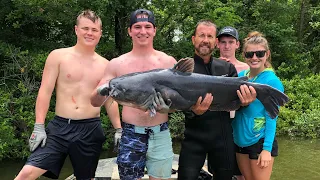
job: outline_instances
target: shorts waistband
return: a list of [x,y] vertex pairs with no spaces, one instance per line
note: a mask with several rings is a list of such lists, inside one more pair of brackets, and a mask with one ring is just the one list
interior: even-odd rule
[[84,119],[75,120],[75,119],[66,118],[55,115],[54,119],[65,122],[69,124],[82,123],[88,123],[98,121],[100,121],[100,117],[96,117],[92,118]]
[[162,123],[158,125],[154,126],[149,126],[151,127],[145,126],[138,126],[130,124],[123,122],[122,121],[122,126],[124,129],[128,129],[133,130],[136,132],[134,133],[145,134],[156,133],[167,130],[169,128],[168,126],[168,122]]

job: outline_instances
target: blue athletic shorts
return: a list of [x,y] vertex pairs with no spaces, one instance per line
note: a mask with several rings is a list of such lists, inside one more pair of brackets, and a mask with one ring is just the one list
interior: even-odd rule
[[43,148],[39,146],[30,156],[25,165],[31,165],[48,171],[43,175],[45,176],[54,179],[58,178],[66,157],[69,155],[74,170],[74,174],[77,179],[87,179],[94,178],[102,146],[105,140],[105,136],[101,124],[100,118],[95,118],[79,120],[73,120],[55,116],[54,119],[49,122],[46,128],[47,138],[46,144]]
[[117,161],[120,178],[122,180],[135,180],[140,178],[144,176],[144,170],[146,166],[148,175],[156,178],[160,178],[167,179],[171,177],[171,173],[173,157],[172,144],[170,133],[168,127],[168,122],[156,126],[148,127],[135,126],[130,124],[124,123],[122,125],[123,129],[123,133],[121,139]]

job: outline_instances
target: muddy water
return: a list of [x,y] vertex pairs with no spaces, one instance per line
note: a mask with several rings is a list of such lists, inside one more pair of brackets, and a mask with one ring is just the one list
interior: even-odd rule
[[[271,179],[274,180],[320,180],[320,140],[294,140],[286,138],[278,138],[279,148],[279,156],[275,160],[272,177]],[[0,180],[12,180],[22,167],[25,161],[17,161],[8,160],[0,162]],[[73,173],[71,164],[68,157],[61,172],[59,179],[64,179]],[[105,151],[101,154],[101,158],[115,157],[115,154],[109,151]],[[174,146],[174,150],[177,155],[180,150],[180,143],[175,141]],[[48,180],[46,178],[40,177],[40,179]]]

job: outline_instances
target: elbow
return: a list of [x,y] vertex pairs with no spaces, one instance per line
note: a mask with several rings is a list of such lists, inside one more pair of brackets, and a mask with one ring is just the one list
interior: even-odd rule
[[91,105],[94,107],[100,107],[100,104],[96,102],[91,100]]
[[101,106],[101,102],[100,102],[98,97],[96,96],[98,95],[93,93],[90,98],[91,105],[94,107],[100,107]]
[[100,107],[101,106],[101,102],[100,104],[99,101],[93,97],[91,97],[90,102],[91,100],[91,105],[94,107]]

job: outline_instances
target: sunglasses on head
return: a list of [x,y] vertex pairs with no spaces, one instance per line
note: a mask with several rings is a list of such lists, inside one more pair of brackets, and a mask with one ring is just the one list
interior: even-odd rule
[[255,53],[257,58],[261,58],[265,56],[266,51],[264,50],[260,51],[249,51],[244,53],[245,58],[253,58],[253,57]]

